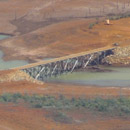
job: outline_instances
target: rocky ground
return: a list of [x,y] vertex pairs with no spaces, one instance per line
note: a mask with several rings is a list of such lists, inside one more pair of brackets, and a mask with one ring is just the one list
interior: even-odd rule
[[38,81],[34,79],[24,72],[19,70],[12,70],[6,71],[7,70],[3,71],[0,71],[0,83],[8,82],[17,81],[15,82],[20,81],[21,81],[25,80],[33,83],[43,84],[43,82]]
[[104,62],[105,62],[110,65],[121,66],[130,66],[130,46],[126,46],[128,47],[118,47],[113,51],[114,53],[114,55],[107,56],[104,60]]

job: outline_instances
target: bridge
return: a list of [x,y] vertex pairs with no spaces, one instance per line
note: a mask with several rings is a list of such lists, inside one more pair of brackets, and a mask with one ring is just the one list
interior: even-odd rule
[[71,73],[75,70],[83,68],[85,68],[89,65],[93,65],[100,64],[103,58],[104,58],[109,55],[113,54],[114,47],[103,47],[105,48],[101,48],[89,51],[79,53],[65,56],[64,57],[56,58],[50,60],[46,60],[39,62],[30,64],[16,68],[13,69],[20,70],[21,70],[25,72],[35,79],[38,80],[43,81],[47,78],[51,76],[56,76],[64,73],[71,72]]

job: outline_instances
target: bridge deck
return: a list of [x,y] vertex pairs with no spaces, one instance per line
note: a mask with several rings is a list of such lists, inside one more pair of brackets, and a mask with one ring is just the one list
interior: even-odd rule
[[54,62],[61,61],[68,59],[74,58],[87,55],[88,54],[92,54],[98,52],[100,52],[113,49],[116,47],[107,46],[107,47],[100,48],[89,51],[87,51],[83,52],[70,55],[69,55],[62,57],[56,58],[49,60],[39,62],[30,64],[23,66],[15,68],[11,68],[14,69],[24,69],[34,67],[40,65],[46,64]]

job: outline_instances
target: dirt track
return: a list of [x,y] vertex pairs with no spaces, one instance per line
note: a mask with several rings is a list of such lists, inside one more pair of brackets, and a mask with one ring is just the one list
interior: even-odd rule
[[61,61],[73,58],[83,56],[90,54],[92,54],[98,52],[102,52],[108,50],[112,50],[116,47],[108,46],[107,47],[95,49],[90,51],[83,52],[70,55],[62,57],[56,58],[50,60],[38,62],[36,63],[30,64],[23,66],[15,68],[12,69],[19,70],[33,67],[40,65],[43,65],[56,62],[59,61]]

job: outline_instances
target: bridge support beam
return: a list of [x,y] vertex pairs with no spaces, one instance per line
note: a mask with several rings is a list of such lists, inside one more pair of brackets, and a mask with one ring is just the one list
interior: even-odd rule
[[106,51],[102,51],[89,54],[86,54],[79,56],[76,57],[76,56],[72,58],[72,57],[67,59],[54,62],[46,63],[48,64],[43,64],[29,68],[22,69],[23,71],[27,73],[34,78],[34,79],[39,80],[45,81],[45,79],[51,76],[55,76],[59,75],[63,73],[70,72],[72,73],[74,70],[82,68],[83,69],[87,67],[89,65],[96,64],[94,63],[99,64],[100,64],[101,60],[108,54],[108,52],[106,52],[111,50],[106,50]]
[[36,76],[35,79],[37,79],[42,71],[46,68],[44,66]]
[[89,63],[93,56],[94,55],[91,55],[87,62],[85,64],[83,68],[87,68],[86,67]]
[[78,62],[78,59],[77,59],[71,71],[71,73],[72,73],[76,66]]

